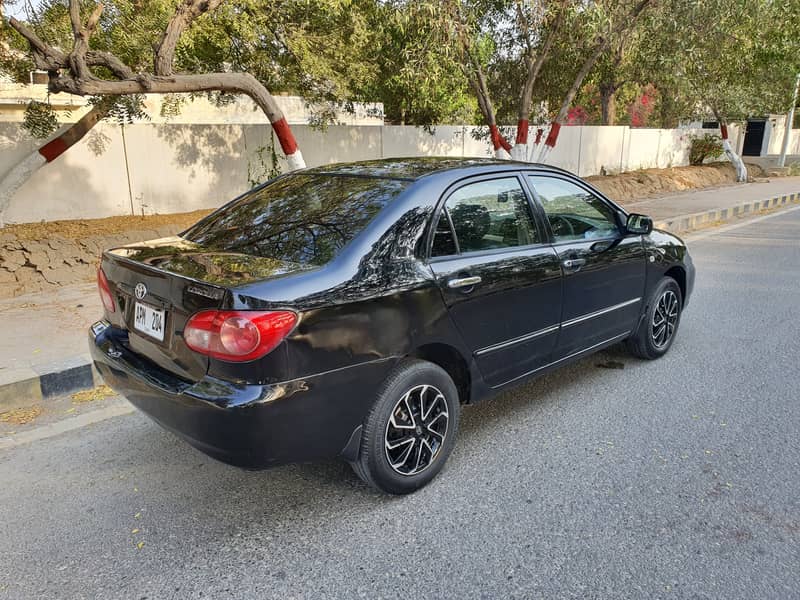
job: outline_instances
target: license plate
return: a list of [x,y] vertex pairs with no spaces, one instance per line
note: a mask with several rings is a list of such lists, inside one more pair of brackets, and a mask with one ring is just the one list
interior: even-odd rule
[[160,341],[164,341],[165,315],[165,311],[156,309],[141,303],[135,302],[134,328]]

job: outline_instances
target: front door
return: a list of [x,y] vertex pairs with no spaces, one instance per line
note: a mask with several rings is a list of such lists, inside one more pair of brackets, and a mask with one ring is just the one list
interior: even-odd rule
[[556,344],[561,300],[561,270],[558,257],[545,238],[543,228],[533,219],[529,199],[519,176],[506,175],[468,181],[449,193],[439,214],[432,244],[430,264],[452,319],[473,355],[485,381],[491,386],[497,386],[522,376],[548,363]]
[[553,246],[559,258],[563,272],[563,298],[560,333],[554,358],[559,359],[596,346],[629,333],[636,325],[641,311],[645,280],[646,258],[641,236],[623,236],[614,208],[579,182],[565,177],[535,174],[527,176],[551,230]]

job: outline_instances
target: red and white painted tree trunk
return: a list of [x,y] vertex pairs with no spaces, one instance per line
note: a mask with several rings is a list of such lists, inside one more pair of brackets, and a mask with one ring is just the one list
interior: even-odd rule
[[735,168],[737,173],[737,181],[742,182],[747,182],[748,178],[748,174],[746,166],[742,159],[735,151],[732,146],[728,137],[728,133],[726,124],[722,123],[720,125],[722,140],[722,145],[726,155]]
[[537,162],[541,163],[545,163],[550,152],[556,145],[560,132],[561,124],[557,122],[552,122],[548,134],[543,145],[542,146],[537,159]]
[[13,196],[20,187],[33,176],[36,171],[43,166],[53,161],[85,136],[107,113],[105,108],[94,107],[78,121],[58,136],[27,156],[13,167],[0,181],[0,228],[4,223],[4,214]]
[[496,125],[493,124],[489,126],[491,140],[496,158],[499,159],[507,160],[511,158],[512,147],[502,135]]
[[528,160],[528,143],[529,121],[525,119],[521,119],[518,121],[515,142],[511,152],[511,157],[513,160],[527,162]]
[[289,172],[307,167],[306,166],[304,159],[289,125],[285,118],[281,115],[279,119],[271,123],[273,129],[284,153],[286,156]]

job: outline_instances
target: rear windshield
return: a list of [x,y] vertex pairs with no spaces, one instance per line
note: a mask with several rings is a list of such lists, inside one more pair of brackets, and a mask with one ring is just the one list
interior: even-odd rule
[[208,216],[181,235],[187,239],[211,250],[240,253],[275,258],[299,264],[324,265],[363,230],[379,211],[408,185],[407,181],[366,177],[310,174],[298,174],[281,178],[247,194]]

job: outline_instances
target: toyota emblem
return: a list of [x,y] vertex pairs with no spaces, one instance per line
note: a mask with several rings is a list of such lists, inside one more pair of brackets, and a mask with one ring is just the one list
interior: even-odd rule
[[142,283],[137,283],[134,289],[134,292],[137,299],[143,299],[147,294],[147,290],[146,286]]

